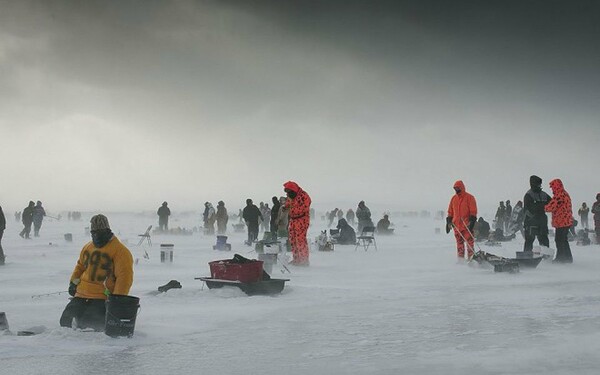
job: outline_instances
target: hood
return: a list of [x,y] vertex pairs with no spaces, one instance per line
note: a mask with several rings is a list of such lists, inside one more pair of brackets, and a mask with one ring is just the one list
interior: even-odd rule
[[541,191],[542,179],[539,177],[535,175],[531,175],[533,176],[530,176],[530,185],[531,189],[537,192]]
[[339,227],[343,227],[344,228],[349,226],[349,225],[346,220],[342,218],[338,221],[338,225]]
[[459,187],[457,188],[460,188],[461,192],[465,192],[466,191],[465,186],[462,180],[458,180],[454,183],[453,188]]
[[599,192],[596,196],[596,199],[599,200],[600,200],[600,194]]
[[292,181],[289,181],[283,184],[284,188],[296,193],[297,194],[299,193],[301,189],[298,184]]
[[553,193],[555,194],[559,192],[564,191],[564,187],[562,181],[559,179],[554,179],[549,183],[550,187],[551,188]]

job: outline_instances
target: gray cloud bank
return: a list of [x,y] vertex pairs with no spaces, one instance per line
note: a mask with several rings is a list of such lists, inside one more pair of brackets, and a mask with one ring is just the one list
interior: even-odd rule
[[598,3],[589,1],[561,2],[412,2],[122,1],[106,2],[17,1],[4,3],[0,15],[0,166],[3,176],[0,192],[1,204],[17,208],[34,198],[65,209],[143,209],[167,200],[177,209],[197,208],[205,201],[227,200],[235,208],[248,196],[261,201],[281,192],[281,183],[293,178],[309,191],[318,205],[362,200],[393,209],[445,208],[455,179],[463,179],[483,207],[492,207],[501,199],[521,199],[531,174],[562,178],[576,203],[591,201],[600,188],[600,177],[594,172],[600,135],[600,40]]

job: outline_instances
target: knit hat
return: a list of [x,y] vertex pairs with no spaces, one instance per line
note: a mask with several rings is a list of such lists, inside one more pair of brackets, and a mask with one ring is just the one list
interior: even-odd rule
[[90,221],[91,224],[90,231],[106,230],[110,230],[109,222],[108,221],[107,217],[101,214],[100,214],[93,216]]

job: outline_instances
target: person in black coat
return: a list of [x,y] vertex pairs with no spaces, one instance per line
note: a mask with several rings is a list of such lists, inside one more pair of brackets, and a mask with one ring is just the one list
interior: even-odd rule
[[251,246],[252,242],[258,238],[259,228],[259,219],[263,221],[263,217],[258,207],[254,205],[252,199],[246,199],[246,206],[243,210],[243,218],[247,226],[248,230],[248,238],[247,245]]
[[505,210],[504,225],[504,232],[508,234],[509,230],[511,219],[513,208],[512,208],[510,200],[506,200]]
[[1,206],[0,209],[0,265],[4,265],[5,261],[5,255],[1,243],[4,231],[6,227],[6,220]]
[[525,194],[523,202],[524,220],[524,237],[525,235],[524,251],[529,252],[533,250],[533,243],[536,237],[540,245],[549,247],[548,228],[548,219],[544,209],[551,199],[549,195],[542,190],[542,180],[539,176],[532,175],[530,178],[530,190]]
[[379,220],[376,227],[377,231],[378,234],[383,235],[389,235],[393,234],[393,229],[389,228],[391,224],[390,220],[389,219],[389,215],[385,214],[382,219]]
[[477,241],[481,241],[488,240],[490,233],[490,225],[489,223],[485,221],[483,217],[480,217],[474,228],[475,236]]
[[29,239],[32,225],[33,221],[33,215],[35,204],[33,201],[30,201],[28,206],[23,210],[22,215],[22,222],[24,226],[23,230],[20,232],[20,236],[23,238]]
[[506,215],[506,209],[503,201],[499,201],[499,206],[497,210],[495,218],[496,222],[495,229],[500,228],[500,229],[504,229],[504,222]]
[[337,227],[339,230],[339,236],[337,239],[337,243],[343,245],[352,245],[356,244],[356,234],[354,230],[348,223],[345,219],[341,218],[338,222]]
[[171,211],[168,207],[168,203],[166,201],[162,203],[161,207],[158,208],[157,214],[159,217],[159,227],[160,231],[168,231],[168,224],[169,216],[171,215]]
[[270,220],[270,232],[274,235],[272,236],[276,236],[278,231],[278,217],[280,206],[281,205],[279,200],[275,195],[272,199],[273,207],[272,205]]

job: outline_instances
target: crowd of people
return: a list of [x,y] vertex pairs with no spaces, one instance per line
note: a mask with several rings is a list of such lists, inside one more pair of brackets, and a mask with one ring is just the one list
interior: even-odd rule
[[[556,247],[555,263],[573,263],[573,258],[568,239],[578,237],[578,243],[585,245],[590,243],[588,236],[588,215],[590,210],[584,202],[578,212],[582,229],[576,233],[575,229],[577,222],[573,216],[572,203],[571,198],[560,179],[553,179],[549,184],[552,196],[543,191],[541,178],[532,174],[530,178],[530,189],[526,192],[522,201],[518,201],[513,209],[509,200],[500,201],[493,223],[493,229],[483,217],[477,218],[477,206],[475,198],[467,192],[462,181],[457,181],[454,185],[455,195],[451,198],[446,219],[446,232],[454,231],[457,250],[457,255],[460,260],[472,258],[474,251],[474,240],[491,242],[508,241],[515,238],[518,232],[524,239],[523,252],[532,252],[536,238],[540,246],[550,247],[547,212],[552,214],[551,225],[554,229],[554,235]],[[594,215],[596,242],[600,244],[600,192],[591,210]]]
[[[371,216],[372,215],[370,210],[366,205],[364,201],[360,201],[356,209],[354,210],[348,209],[344,216],[344,210],[337,208],[331,211],[326,212],[324,218],[326,218],[328,222],[328,227],[331,227],[336,219],[337,219],[336,229],[341,230],[341,228],[350,228],[356,233],[361,234],[365,228],[373,228],[373,230],[379,234],[384,235],[392,234],[395,229],[391,228],[394,225],[390,222],[388,214],[384,214],[382,218],[378,221],[376,227],[373,222]],[[355,232],[353,227],[356,225],[357,227]]]
[[[494,219],[494,232],[488,222],[478,215],[476,198],[467,191],[464,183],[459,180],[453,185],[454,193],[449,203],[446,220],[446,233],[453,231],[456,243],[456,252],[459,260],[470,259],[474,254],[474,243],[476,239],[497,239],[498,234],[513,236],[519,232],[525,239],[523,252],[532,252],[535,239],[542,246],[549,247],[548,213],[552,213],[551,225],[555,230],[556,255],[554,263],[573,263],[573,258],[568,239],[569,233],[575,225],[571,198],[560,179],[549,181],[552,197],[543,190],[541,177],[533,175],[530,179],[530,188],[513,209],[509,200],[501,201]],[[82,249],[69,281],[69,292],[73,297],[65,308],[60,320],[61,326],[71,327],[75,323],[80,328],[103,329],[106,310],[105,301],[110,294],[127,295],[133,281],[133,257],[125,245],[113,234],[107,216],[95,214],[90,221],[91,240]],[[288,237],[292,254],[291,265],[309,266],[309,250],[307,234],[314,211],[311,207],[311,197],[296,182],[288,181],[283,186],[285,197],[272,196],[272,207],[262,202],[257,208],[252,199],[246,199],[246,205],[239,215],[248,230],[248,246],[257,240],[260,229],[271,232],[276,236]],[[340,244],[356,244],[357,233],[367,230],[376,231],[380,234],[390,234],[394,231],[386,213],[374,226],[370,212],[364,201],[360,201],[355,211],[350,209],[345,213],[337,208],[325,215],[331,227],[333,220],[338,219],[336,242]],[[205,202],[202,218],[206,234],[214,234],[216,222],[218,235],[226,233],[229,217],[224,201],[219,201],[216,210],[210,202]],[[34,236],[38,236],[46,213],[40,201],[30,202],[20,215],[24,228],[19,235],[24,238],[29,238],[33,224]],[[600,192],[590,209],[584,201],[578,212],[582,228],[588,233],[588,214],[592,213],[595,226],[596,240],[600,244]],[[160,231],[168,231],[169,219],[171,212],[166,201],[157,210]],[[0,206],[0,264],[4,264],[5,256],[1,243],[6,226],[6,219]],[[356,223],[357,231],[352,227]]]
[[[99,331],[104,330],[106,311],[106,300],[109,295],[127,295],[133,282],[133,258],[128,248],[113,234],[107,217],[103,215],[94,215],[90,221],[90,232],[92,240],[83,247],[69,281],[69,294],[73,297],[65,308],[60,319],[60,325],[66,327],[90,328]],[[296,182],[289,181],[284,184],[285,199],[273,198],[273,207],[276,211],[271,210],[268,219],[269,229],[274,231],[280,226],[277,217],[282,211],[287,218],[287,230],[293,258],[289,264],[300,266],[309,266],[309,249],[307,239],[307,233],[310,223],[310,212],[311,198]],[[215,221],[218,233],[225,233],[228,217],[224,202],[220,201],[216,211],[210,202],[206,202],[203,217],[206,234],[213,234]],[[248,240],[250,244],[257,239],[259,228],[259,220],[267,221],[260,208],[253,204],[252,199],[247,199],[246,204],[241,216],[248,228]],[[161,231],[168,231],[168,219],[171,214],[167,201],[163,203],[156,213],[159,217],[159,227]]]

